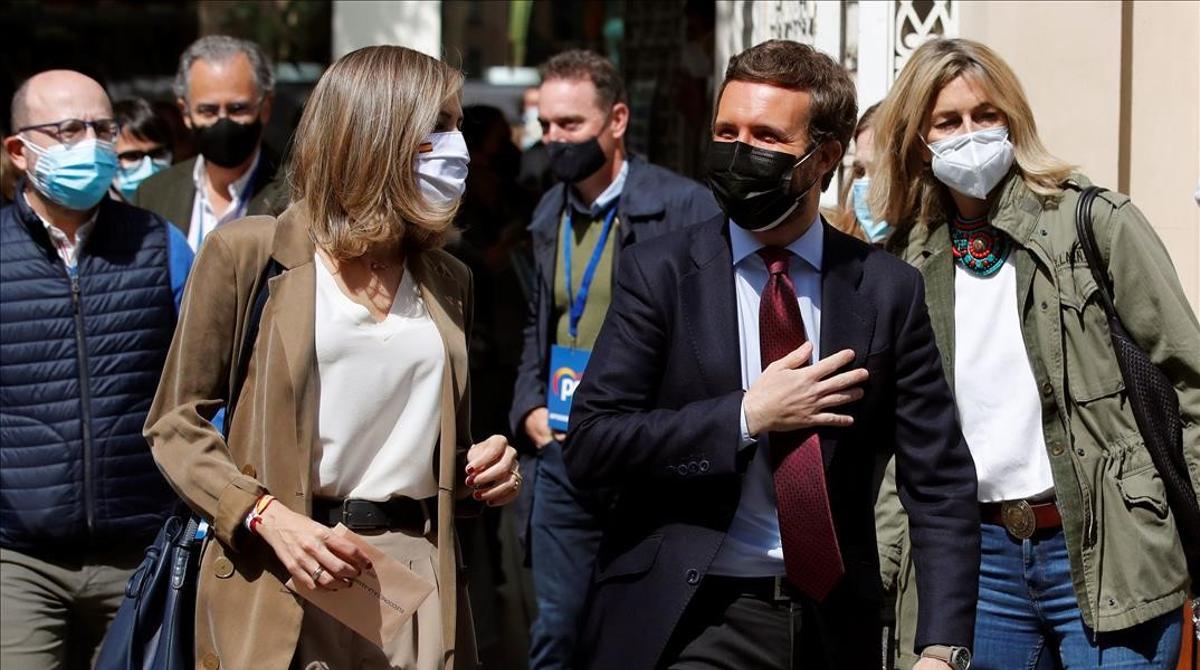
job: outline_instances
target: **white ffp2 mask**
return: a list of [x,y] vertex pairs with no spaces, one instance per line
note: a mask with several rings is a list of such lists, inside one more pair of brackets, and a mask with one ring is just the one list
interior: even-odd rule
[[415,160],[415,166],[419,183],[423,194],[430,202],[440,205],[450,204],[461,198],[465,190],[468,167],[470,159],[469,152],[462,133],[457,131],[432,133],[427,137],[428,149],[423,145]]
[[1002,126],[946,138],[927,145],[933,154],[932,171],[936,178],[950,188],[958,192],[980,200],[986,199],[988,194],[1007,174],[1014,161],[1014,149],[1009,139],[1007,127]]

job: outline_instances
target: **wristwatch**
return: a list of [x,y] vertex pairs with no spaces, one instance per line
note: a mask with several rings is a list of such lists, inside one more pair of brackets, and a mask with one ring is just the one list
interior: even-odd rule
[[964,647],[941,645],[931,645],[924,648],[921,654],[921,658],[931,658],[943,661],[949,665],[955,670],[968,670],[971,666],[971,655],[969,650]]

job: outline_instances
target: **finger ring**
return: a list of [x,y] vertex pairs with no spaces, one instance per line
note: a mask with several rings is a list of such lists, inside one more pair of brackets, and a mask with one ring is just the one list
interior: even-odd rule
[[312,572],[311,576],[313,581],[317,582],[322,574],[323,574],[325,570],[323,566],[319,566]]

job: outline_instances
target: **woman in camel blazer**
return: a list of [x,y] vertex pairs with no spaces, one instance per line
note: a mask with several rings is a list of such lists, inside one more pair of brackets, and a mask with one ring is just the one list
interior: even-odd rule
[[[162,470],[186,502],[211,524],[212,540],[203,552],[197,608],[196,660],[202,668],[372,667],[469,668],[477,664],[464,583],[459,583],[453,517],[465,497],[496,506],[513,500],[521,482],[512,448],[499,436],[471,445],[467,350],[473,293],[468,269],[442,250],[466,175],[467,154],[457,128],[461,120],[461,74],[435,59],[401,47],[371,47],[350,53],[333,65],[316,85],[298,129],[290,173],[294,204],[278,218],[251,216],[210,233],[197,257],[178,327],[145,433]],[[436,586],[397,640],[382,651],[285,588],[288,578],[310,587],[334,589],[370,565],[364,554],[330,530],[343,522],[377,548],[409,565]],[[277,265],[248,366],[239,360],[252,302],[271,262]],[[230,393],[235,370],[247,369],[227,441],[209,421]]]

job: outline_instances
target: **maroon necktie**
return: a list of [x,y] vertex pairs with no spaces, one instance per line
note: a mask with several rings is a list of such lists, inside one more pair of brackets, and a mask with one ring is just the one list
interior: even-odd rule
[[[826,485],[820,438],[812,429],[769,434],[770,452],[786,575],[789,581],[803,593],[820,603],[837,584],[845,572],[834,528]],[[807,339],[794,285],[788,273],[790,250],[767,246],[759,251],[769,271],[769,277],[760,298],[760,355],[763,368],[801,346]]]

